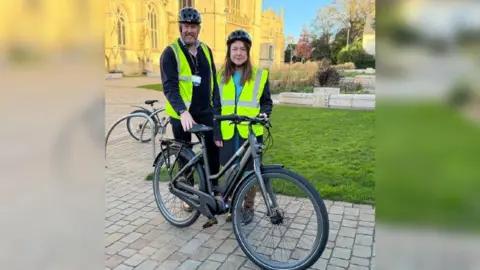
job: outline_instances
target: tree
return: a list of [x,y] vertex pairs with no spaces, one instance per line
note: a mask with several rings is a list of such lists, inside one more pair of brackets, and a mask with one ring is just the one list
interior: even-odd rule
[[342,28],[347,28],[347,44],[350,44],[352,41],[362,37],[364,28],[366,21],[368,15],[375,11],[375,0],[333,0],[333,6],[336,11],[332,11],[336,20],[339,22]]
[[341,28],[336,34],[334,40],[331,44],[330,48],[331,52],[331,56],[332,64],[337,64],[337,56],[340,51],[346,46],[347,42],[347,35],[348,29],[346,28]]
[[310,35],[307,30],[305,25],[302,30],[302,32],[298,41],[296,49],[296,56],[300,57],[303,63],[306,60],[310,59],[310,58],[312,54],[312,48],[310,44]]
[[286,43],[287,45],[284,54],[284,59],[285,63],[290,63],[293,59],[295,53],[294,52],[296,48],[295,39],[296,38],[290,35],[286,37]]
[[334,6],[328,5],[317,10],[317,14],[311,25],[312,33],[317,37],[323,37],[327,43],[330,43],[331,37],[332,37],[334,28],[338,25],[337,14],[336,16],[337,10]]
[[311,41],[310,45],[312,46],[312,58],[315,60],[321,60],[326,59],[330,60],[331,58],[331,52],[330,45],[328,41],[331,38],[327,36],[329,35],[323,35],[319,38],[315,38]]
[[296,47],[298,45],[294,44],[288,44],[284,52],[284,62],[287,63],[294,62]]

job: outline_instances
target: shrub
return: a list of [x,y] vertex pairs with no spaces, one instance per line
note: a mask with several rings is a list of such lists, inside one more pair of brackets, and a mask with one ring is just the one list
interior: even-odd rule
[[345,62],[347,63],[339,64],[334,66],[332,66],[338,70],[345,70],[354,69],[356,68],[354,63],[352,62]]
[[356,40],[352,45],[346,46],[338,53],[337,58],[337,62],[340,64],[344,63],[353,62],[356,68],[360,69],[369,68],[367,67],[375,68],[375,60],[374,56],[367,53],[365,51],[363,48],[360,40]]
[[325,86],[327,87],[338,86],[340,81],[341,76],[339,72],[334,68],[332,67],[326,67],[328,68],[321,69],[319,70],[317,78],[320,86],[324,87]]
[[343,81],[339,83],[340,90],[346,92],[356,92],[362,90],[362,86],[361,84],[357,82],[357,83],[353,81]]

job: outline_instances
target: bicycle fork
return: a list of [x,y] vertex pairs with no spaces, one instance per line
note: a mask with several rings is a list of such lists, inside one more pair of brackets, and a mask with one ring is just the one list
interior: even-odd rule
[[253,162],[255,174],[258,180],[258,181],[264,201],[266,202],[266,206],[268,214],[269,217],[273,217],[276,213],[277,205],[276,199],[273,193],[273,189],[272,188],[269,179],[267,184],[265,180],[262,176],[261,167],[261,166],[259,157],[258,157],[256,153]]

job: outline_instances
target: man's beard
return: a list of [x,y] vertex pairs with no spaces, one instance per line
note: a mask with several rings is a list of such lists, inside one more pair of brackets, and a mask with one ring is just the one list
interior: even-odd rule
[[183,38],[186,43],[188,42],[185,40],[187,37],[190,37],[194,39],[195,40],[188,45],[190,45],[194,44],[196,42],[197,38],[195,35],[196,34],[185,34],[184,33]]

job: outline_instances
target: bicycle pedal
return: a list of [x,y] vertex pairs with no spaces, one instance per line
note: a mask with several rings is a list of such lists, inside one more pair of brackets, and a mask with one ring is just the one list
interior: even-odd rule
[[209,220],[203,225],[203,229],[208,228],[216,224],[218,224],[218,223],[217,219],[214,218]]

